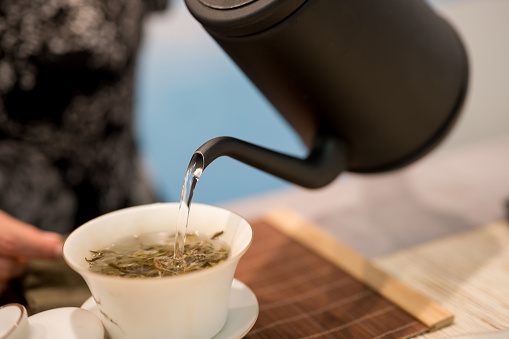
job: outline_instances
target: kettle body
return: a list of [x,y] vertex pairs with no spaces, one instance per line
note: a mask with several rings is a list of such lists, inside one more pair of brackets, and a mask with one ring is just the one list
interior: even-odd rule
[[[468,58],[460,38],[451,25],[441,17],[423,0],[291,0],[186,0],[186,4],[191,13],[297,132],[309,147],[314,169],[322,166],[335,168],[325,181],[304,186],[319,187],[324,185],[344,170],[363,173],[386,171],[406,165],[423,156],[439,143],[451,128],[460,112],[468,87]],[[253,164],[259,168],[299,184],[299,180],[287,177],[283,168],[265,169],[262,154]],[[218,152],[209,151],[213,143],[209,143],[205,150],[216,157],[224,154],[239,158],[236,153],[251,152],[247,149],[230,152],[227,147]],[[337,157],[332,166],[329,159],[322,164],[317,163],[316,154],[321,148],[336,148],[317,158]],[[240,157],[242,161],[252,164],[248,153]]]

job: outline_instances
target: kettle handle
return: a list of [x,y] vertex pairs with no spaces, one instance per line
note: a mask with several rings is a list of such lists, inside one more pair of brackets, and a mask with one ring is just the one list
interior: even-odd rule
[[317,136],[314,141],[307,157],[302,159],[274,151],[231,137],[217,137],[206,142],[195,151],[194,156],[201,155],[204,169],[213,161],[222,155],[227,156],[292,183],[308,188],[319,188],[331,183],[347,166],[347,148],[343,141],[332,135],[326,134]]

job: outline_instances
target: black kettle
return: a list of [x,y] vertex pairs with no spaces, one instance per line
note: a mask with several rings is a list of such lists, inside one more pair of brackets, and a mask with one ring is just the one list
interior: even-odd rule
[[293,183],[310,188],[317,188],[328,184],[343,171],[365,173],[380,172],[398,168],[414,161],[427,153],[446,135],[459,114],[467,90],[468,78],[468,60],[462,42],[452,27],[423,0],[184,0],[190,12],[299,134],[310,150],[307,158],[301,159],[276,152],[230,137],[220,137],[210,140],[196,150],[195,155],[202,155],[203,169],[219,156],[228,156]]

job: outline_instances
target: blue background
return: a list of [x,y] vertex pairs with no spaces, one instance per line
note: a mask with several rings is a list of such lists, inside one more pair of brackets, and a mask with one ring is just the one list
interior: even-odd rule
[[[206,141],[218,136],[232,136],[276,150],[302,157],[306,152],[299,138],[281,117],[189,13],[182,0],[172,0],[168,11],[152,16],[147,23],[138,64],[136,108],[137,128],[142,155],[156,188],[164,201],[175,201],[179,199],[187,166],[194,151]],[[195,191],[194,201],[205,203],[217,203],[290,186],[286,182],[229,158],[221,157],[213,162],[204,172]]]

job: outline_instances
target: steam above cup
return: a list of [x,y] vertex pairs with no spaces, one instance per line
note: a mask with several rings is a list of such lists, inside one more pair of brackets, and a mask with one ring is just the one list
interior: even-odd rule
[[179,207],[179,203],[160,203],[128,208],[109,213],[88,222],[76,229],[64,242],[63,255],[68,265],[83,277],[89,288],[100,312],[101,320],[111,339],[157,338],[211,338],[221,330],[227,320],[229,297],[235,270],[240,259],[250,246],[252,238],[252,231],[248,222],[239,216],[225,209],[202,204],[194,203],[190,211],[188,231],[211,235],[222,230],[221,240],[230,246],[231,251],[230,256],[225,262],[205,269],[176,276],[156,278],[129,278],[105,275],[91,271],[85,257],[90,257],[90,251],[109,247],[119,239],[143,233],[158,232],[174,233]]

